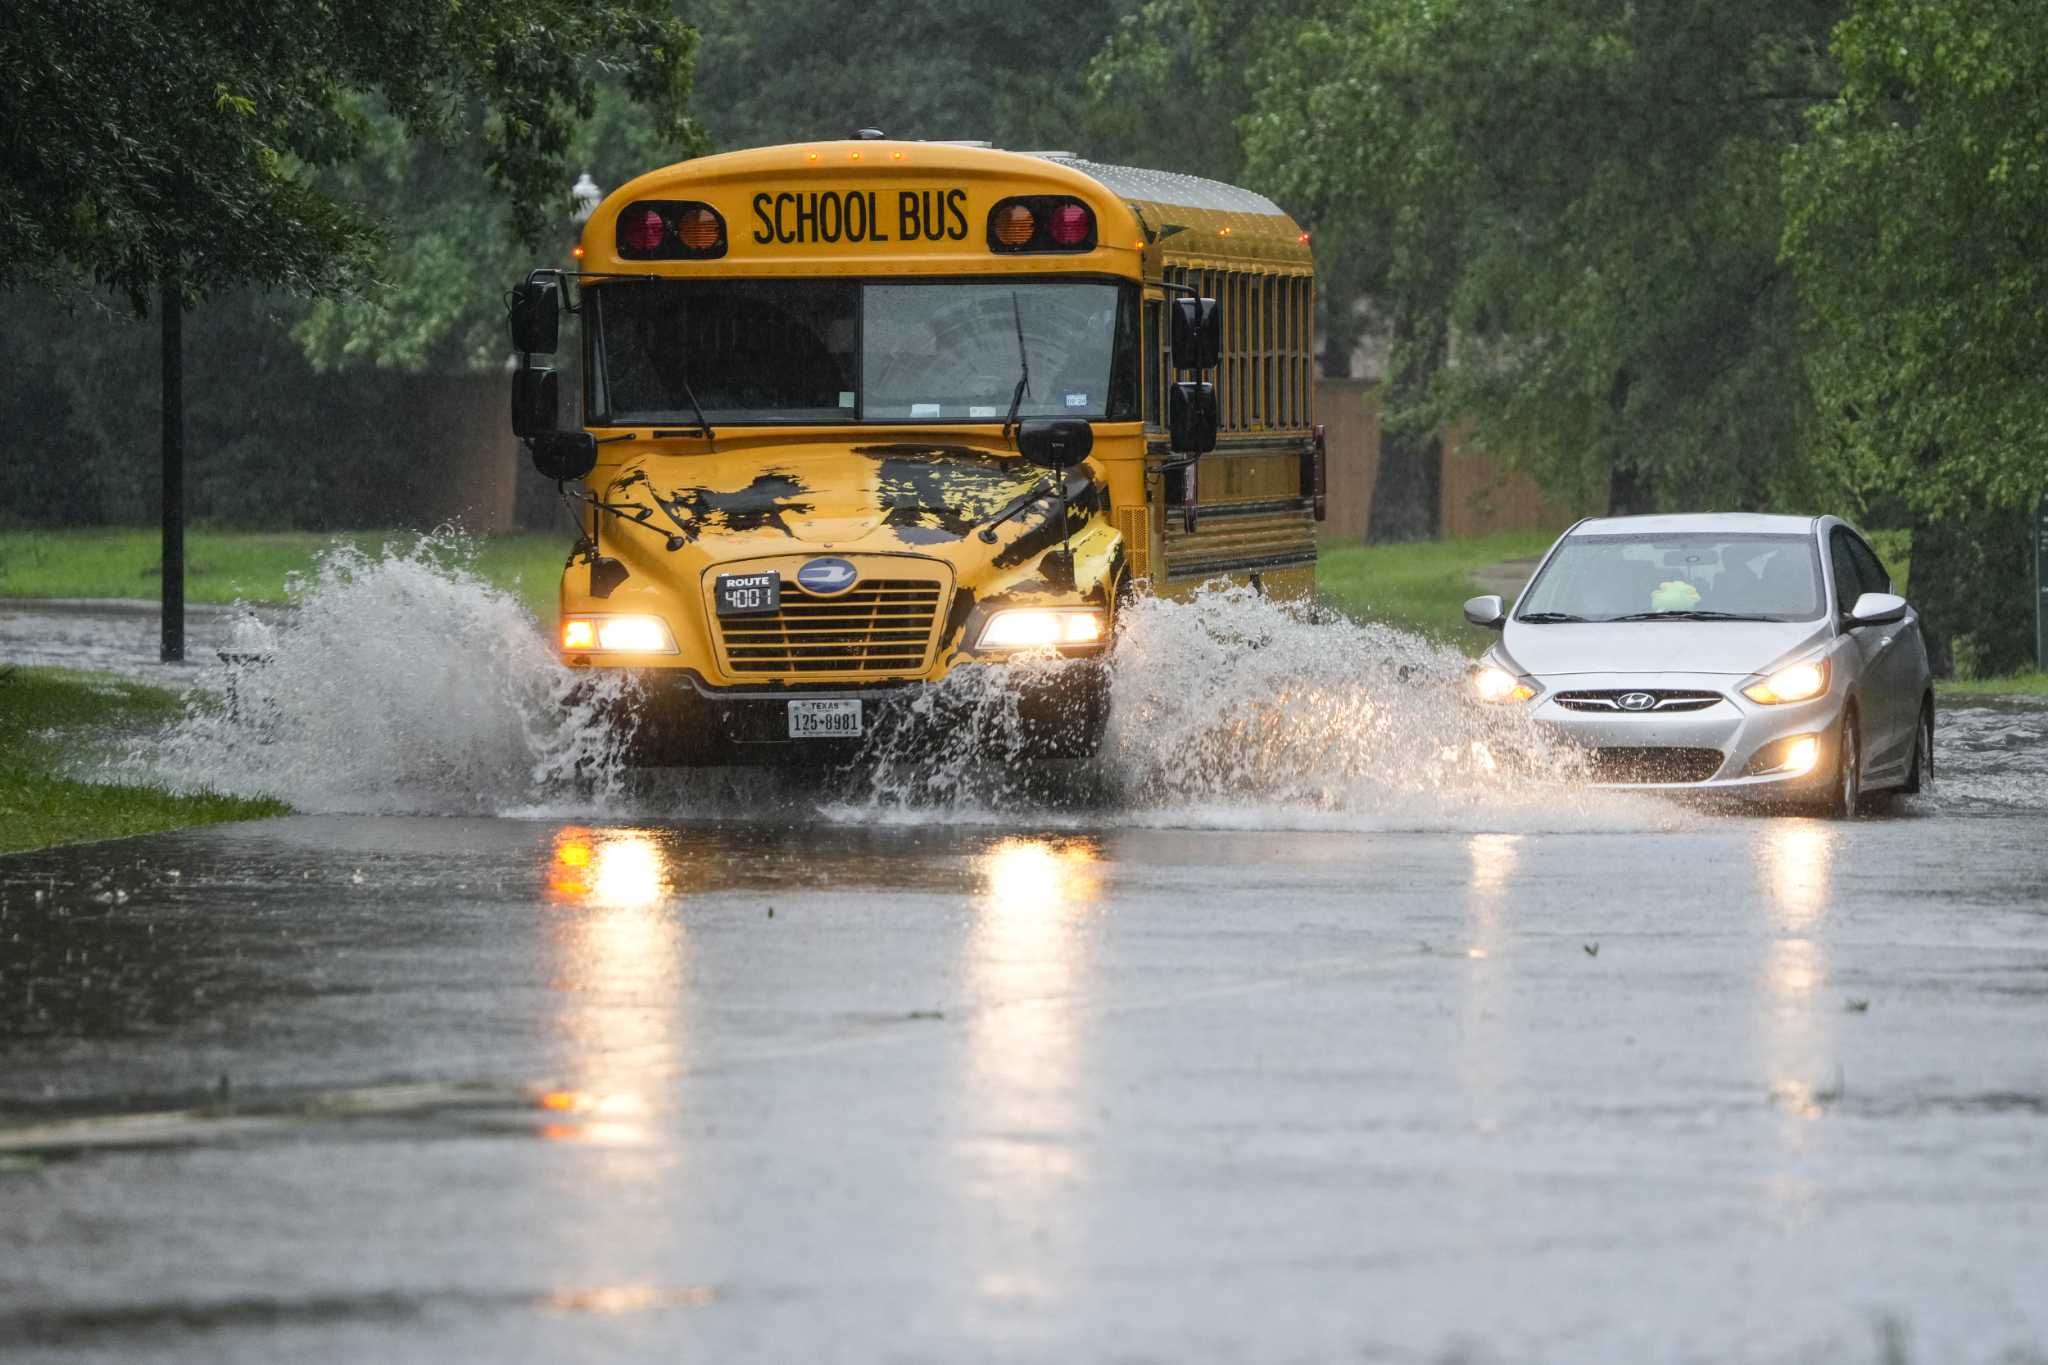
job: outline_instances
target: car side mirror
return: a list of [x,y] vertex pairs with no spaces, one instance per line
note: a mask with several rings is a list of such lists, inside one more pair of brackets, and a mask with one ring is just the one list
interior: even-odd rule
[[554,279],[534,278],[513,286],[509,314],[510,331],[514,350],[526,354],[554,354],[559,346],[561,308],[559,283]]
[[581,479],[595,467],[598,443],[590,433],[584,431],[536,433],[526,438],[534,467],[546,478],[558,481]]
[[1873,626],[1893,624],[1904,619],[1908,609],[1908,603],[1903,597],[1890,593],[1866,592],[1859,596],[1849,612],[1851,621],[1858,626]]
[[1183,370],[1205,371],[1216,368],[1220,362],[1221,339],[1221,320],[1217,300],[1210,298],[1179,297],[1173,300],[1171,318],[1171,356],[1174,367]]
[[1085,463],[1093,449],[1092,427],[1087,421],[1076,419],[1026,419],[1018,428],[1017,443],[1019,451],[1033,463],[1052,470],[1069,469]]
[[1210,383],[1182,381],[1171,385],[1168,395],[1168,422],[1170,445],[1174,452],[1185,455],[1201,455],[1215,449],[1219,423],[1217,403],[1214,386]]
[[1504,599],[1498,595],[1484,595],[1468,599],[1463,605],[1463,614],[1466,621],[1475,626],[1498,630],[1504,628],[1505,620]]

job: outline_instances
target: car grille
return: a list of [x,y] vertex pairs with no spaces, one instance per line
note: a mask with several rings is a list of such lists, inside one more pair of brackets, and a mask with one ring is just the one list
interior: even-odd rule
[[900,675],[920,673],[925,669],[943,588],[939,582],[911,580],[869,580],[836,598],[810,597],[785,579],[780,608],[774,613],[716,619],[728,667],[734,674],[836,673]]
[[1723,754],[1717,749],[1680,747],[1603,747],[1590,750],[1588,756],[1592,781],[1608,783],[1693,783],[1709,780],[1722,766]]
[[[1710,691],[1674,689],[1635,688],[1559,692],[1554,699],[1558,705],[1568,710],[1594,712],[1656,712],[1666,714],[1706,709],[1723,700],[1722,694]],[[1648,695],[1654,700],[1649,707],[1624,707],[1620,699],[1632,695]]]

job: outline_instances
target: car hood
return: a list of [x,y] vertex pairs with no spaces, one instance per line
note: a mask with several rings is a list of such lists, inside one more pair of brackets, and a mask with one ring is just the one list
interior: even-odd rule
[[1788,655],[1828,637],[1825,622],[1644,621],[1640,622],[1529,624],[1509,620],[1503,634],[1503,649],[1524,673],[1539,676],[1603,673],[1683,673],[1746,675],[1768,669]]

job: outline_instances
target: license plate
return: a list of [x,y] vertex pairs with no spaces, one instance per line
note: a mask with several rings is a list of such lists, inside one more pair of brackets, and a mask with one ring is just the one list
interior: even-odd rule
[[793,739],[824,738],[857,738],[863,734],[862,702],[858,699],[806,699],[788,701],[788,736]]
[[718,575],[715,581],[716,612],[720,617],[770,613],[779,610],[780,575],[774,570],[760,573]]

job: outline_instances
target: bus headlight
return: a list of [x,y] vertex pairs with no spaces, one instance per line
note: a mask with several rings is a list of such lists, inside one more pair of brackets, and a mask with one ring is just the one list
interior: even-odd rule
[[1013,609],[996,612],[982,630],[976,644],[976,649],[1021,649],[1098,643],[1104,636],[1104,619],[1100,609]]
[[677,647],[667,624],[660,617],[640,615],[607,615],[603,616],[570,616],[562,619],[560,640],[562,651],[573,653],[608,652],[619,653],[677,653]]

